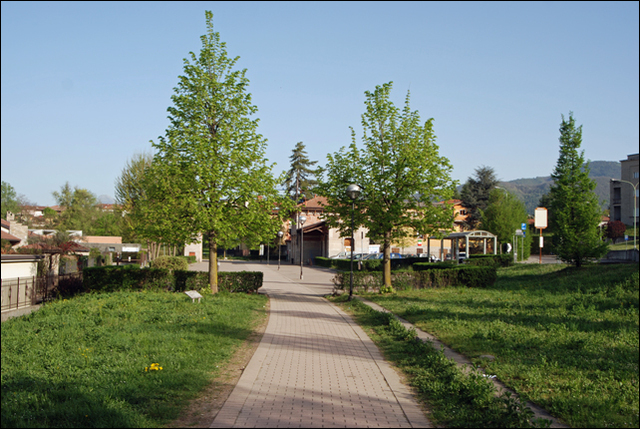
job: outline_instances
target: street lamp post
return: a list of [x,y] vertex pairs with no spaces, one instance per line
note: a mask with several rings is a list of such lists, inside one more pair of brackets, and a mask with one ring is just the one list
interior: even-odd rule
[[354,184],[350,184],[347,189],[346,192],[348,196],[352,201],[351,238],[351,247],[350,276],[350,280],[349,301],[353,300],[352,299],[353,291],[353,256],[355,244],[354,241],[354,219],[355,205],[355,201],[358,197],[360,195],[361,189],[358,185]]
[[306,221],[306,217],[303,215],[299,217],[299,221],[301,226],[300,251],[300,278],[302,281],[303,277],[303,248],[304,238],[303,240],[304,235],[303,226]]
[[278,237],[278,270],[280,269],[280,265],[281,249],[281,244],[282,238],[284,234],[283,231],[278,231],[277,235]]
[[634,194],[633,192],[634,198],[633,213],[634,213],[633,217],[634,227],[634,249],[637,249],[637,234],[636,229],[637,207],[637,196],[636,198],[637,188],[638,184],[634,184],[631,182],[625,180],[617,179],[611,179],[611,182],[620,182],[630,184],[634,189]]

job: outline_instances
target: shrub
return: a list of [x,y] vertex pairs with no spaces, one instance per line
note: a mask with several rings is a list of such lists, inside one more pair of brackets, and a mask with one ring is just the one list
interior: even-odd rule
[[[382,272],[353,271],[353,284],[354,290],[361,289],[367,291],[370,289],[379,288],[382,284]],[[339,271],[333,278],[334,285],[339,289],[348,289],[350,286],[350,271]]]
[[364,270],[369,271],[382,271],[383,267],[382,262],[382,260],[376,259],[369,259],[371,260],[366,260],[362,261],[362,265]]
[[607,238],[609,238],[615,241],[615,239],[623,237],[626,230],[626,226],[623,222],[619,221],[609,221],[607,224],[605,229]]
[[465,263],[465,265],[480,266],[507,267],[513,265],[513,255],[509,254],[495,255],[489,254],[487,255],[471,255],[469,259]]
[[315,257],[315,264],[318,266],[326,267],[327,268],[331,268],[332,266],[332,259],[324,257]]
[[[115,267],[94,267],[85,269],[82,291],[109,292],[121,290],[163,290],[177,292],[183,292],[189,290],[209,291],[209,276],[207,272],[200,272],[181,270],[171,270],[150,268],[138,269],[123,269]],[[262,286],[263,278],[263,273],[259,272],[218,272],[218,285],[220,291],[254,293]]]
[[[414,271],[393,272],[391,280],[395,289],[400,290],[430,288],[436,288],[460,285],[471,287],[486,287],[494,284],[497,278],[496,268],[492,267],[459,266],[455,264],[424,264],[431,266],[438,265],[435,269],[418,270]],[[368,291],[382,286],[382,272],[359,272],[353,271],[353,285],[355,290],[360,289]],[[350,272],[342,271],[335,275],[333,281],[337,289],[348,289],[350,282]]]
[[428,262],[419,262],[412,265],[414,271],[436,270],[437,269],[453,269],[459,266],[457,263],[449,262],[430,263]]
[[58,278],[58,282],[55,287],[54,292],[57,296],[64,297],[70,297],[75,295],[83,291],[83,282],[82,275],[78,273],[73,274],[69,274]]
[[173,270],[188,270],[188,264],[187,260],[183,257],[179,256],[161,256],[150,262],[150,268],[162,269]]
[[458,282],[468,287],[486,287],[495,284],[497,277],[497,273],[496,268],[487,266],[483,267],[468,266],[464,266],[457,269]]
[[263,272],[254,272],[242,271],[240,272],[218,272],[218,286],[220,291],[255,293],[263,285]]
[[208,272],[201,272],[181,270],[177,270],[173,272],[174,278],[174,291],[181,292],[192,290],[205,291],[210,289],[209,282],[209,276]]
[[444,268],[438,268],[438,269],[419,271],[416,276],[419,278],[418,289],[423,288],[440,288],[458,285],[458,273],[457,268],[452,268],[448,269]]
[[83,273],[83,291],[106,292],[111,292],[123,290],[174,290],[174,286],[175,282],[174,277],[169,270],[149,268],[140,269],[121,267],[108,266],[106,267],[98,267],[86,268]]

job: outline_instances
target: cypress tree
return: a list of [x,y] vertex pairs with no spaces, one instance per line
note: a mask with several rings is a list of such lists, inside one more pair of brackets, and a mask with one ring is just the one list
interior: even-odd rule
[[602,240],[601,233],[598,227],[601,220],[602,211],[594,190],[597,182],[589,178],[589,164],[584,162],[584,151],[578,152],[582,139],[582,126],[576,127],[572,111],[567,121],[562,115],[562,122],[560,128],[560,154],[554,171],[551,176],[553,181],[549,194],[550,206],[550,226],[554,232],[553,241],[555,252],[561,260],[579,267],[587,260],[603,256],[608,248],[607,244]]

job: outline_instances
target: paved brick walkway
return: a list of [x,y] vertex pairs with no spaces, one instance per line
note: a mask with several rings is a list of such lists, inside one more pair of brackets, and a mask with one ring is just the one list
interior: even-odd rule
[[265,274],[264,290],[270,297],[270,318],[263,339],[232,393],[212,424],[212,428],[227,427],[432,427],[414,400],[408,388],[401,383],[397,374],[382,357],[377,349],[361,328],[339,309],[320,297],[332,290],[330,273],[325,270],[305,268],[304,281],[299,280],[300,268],[284,264],[279,272],[276,265],[221,262],[221,270],[262,270]]

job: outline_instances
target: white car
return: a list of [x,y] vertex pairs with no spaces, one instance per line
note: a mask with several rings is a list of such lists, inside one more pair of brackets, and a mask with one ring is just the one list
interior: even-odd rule
[[331,259],[350,259],[351,252],[340,252],[339,254],[328,257]]

